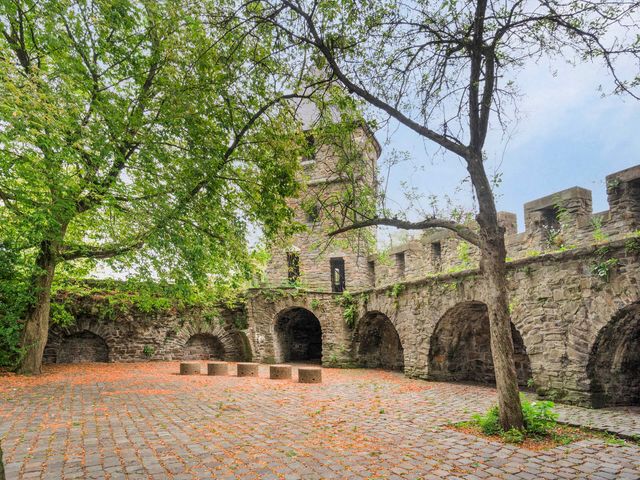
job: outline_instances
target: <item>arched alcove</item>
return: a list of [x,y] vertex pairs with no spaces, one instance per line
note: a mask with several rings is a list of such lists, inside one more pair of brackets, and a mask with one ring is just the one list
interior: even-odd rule
[[[495,379],[491,349],[488,310],[486,305],[481,302],[464,302],[448,310],[439,321],[430,340],[429,367],[429,378],[434,380],[453,381],[467,381],[491,384],[495,384]],[[522,337],[511,323],[517,374],[519,385],[526,386],[528,381],[531,377],[531,366]]]
[[283,311],[277,316],[275,326],[276,354],[277,360],[282,362],[297,361],[320,363],[322,358],[322,331],[320,323],[316,316],[310,311],[304,308],[299,307],[295,307]]
[[354,355],[357,365],[368,368],[380,368],[403,371],[404,367],[404,353],[400,338],[393,324],[385,314],[378,312],[368,312],[358,323],[354,339]]
[[182,359],[187,360],[223,360],[225,357],[225,349],[223,344],[217,336],[207,333],[199,333],[193,335],[188,339],[183,348]]
[[590,381],[590,387],[592,406],[597,407],[624,405],[640,405],[640,303],[636,303],[619,311],[600,331],[591,350],[587,371]]
[[103,338],[87,330],[84,330],[79,332],[63,337],[55,353],[55,363],[75,363],[98,362],[109,362],[109,350],[108,346]]

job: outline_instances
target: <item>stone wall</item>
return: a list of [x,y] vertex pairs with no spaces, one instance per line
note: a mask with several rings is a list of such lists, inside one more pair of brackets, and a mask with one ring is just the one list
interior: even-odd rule
[[113,318],[101,316],[99,305],[106,300],[89,297],[76,299],[71,312],[77,321],[69,327],[51,326],[44,354],[44,363],[71,363],[91,361],[102,362],[129,362],[151,360],[205,359],[251,360],[251,349],[245,332],[236,328],[235,321],[238,315],[244,315],[243,311],[221,310],[217,318],[208,320],[198,308],[151,313],[131,309],[127,312],[116,313]]
[[[637,310],[640,299],[640,267],[636,240],[620,240],[608,243],[605,257],[601,245],[580,248],[521,259],[508,264],[510,305],[520,381],[521,385],[532,384],[540,395],[567,402],[596,405],[637,403],[640,397],[638,349],[639,324]],[[358,322],[354,328],[347,327],[340,295],[320,292],[283,291],[277,294],[254,290],[248,303],[249,336],[256,358],[262,361],[279,361],[274,331],[279,316],[291,308],[305,308],[318,318],[322,329],[324,365],[376,365],[393,368],[392,362],[384,364],[376,359],[388,357],[384,350],[392,348],[391,340],[370,343],[380,347],[380,351],[361,349],[364,327],[372,317],[388,320],[399,338],[404,370],[407,375],[427,379],[470,380],[489,382],[493,380],[485,304],[486,286],[476,270],[442,274],[366,290],[353,294],[359,303]],[[616,259],[608,279],[595,273],[594,266],[609,259]],[[382,328],[372,330],[372,335],[380,335]]]
[[[517,233],[517,219],[515,213],[499,212],[499,219],[506,232],[507,259],[514,260],[536,256],[542,253],[567,250],[595,244],[601,244],[625,238],[640,227],[640,165],[611,175],[606,178],[608,198],[610,209],[604,212],[592,213],[592,191],[578,187],[573,187],[529,202],[524,205],[525,232]],[[375,273],[371,285],[381,286],[445,272],[453,272],[478,267],[479,253],[476,247],[460,240],[452,232],[437,230],[424,231],[421,237],[401,245],[397,245],[382,254],[371,255],[368,259]],[[398,268],[398,258],[403,258],[404,269]]]
[[[255,360],[266,363],[274,363],[287,361],[287,339],[283,343],[282,329],[283,323],[294,314],[302,320],[312,322],[317,319],[320,326],[322,355],[321,360],[325,366],[345,366],[353,364],[350,343],[351,330],[345,324],[342,308],[339,303],[340,295],[326,292],[300,291],[292,288],[267,290],[255,289],[250,291],[247,300],[247,314],[249,321],[248,335]],[[304,344],[297,347],[299,352]]]

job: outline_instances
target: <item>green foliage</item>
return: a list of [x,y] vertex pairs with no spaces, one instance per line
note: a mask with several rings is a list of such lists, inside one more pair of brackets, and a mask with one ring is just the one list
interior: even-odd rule
[[52,324],[57,325],[64,327],[67,327],[75,324],[75,318],[72,313],[67,310],[65,303],[60,303],[54,302],[51,304],[50,315],[50,320]]
[[601,243],[606,241],[610,238],[603,231],[602,227],[603,223],[602,217],[593,217],[591,220],[591,224],[594,230],[592,234],[593,239],[597,243]]
[[350,328],[354,328],[357,320],[358,308],[358,302],[348,291],[344,291],[339,298],[339,303],[343,309],[343,317],[347,326]]
[[471,256],[471,244],[465,241],[461,241],[457,246],[457,256],[462,268],[465,269],[471,268],[473,264]]
[[[52,322],[64,326],[75,323],[73,310],[77,309],[78,302],[91,300],[93,308],[99,318],[106,319],[113,319],[118,315],[130,312],[156,313],[172,311],[183,311],[188,308],[198,308],[205,319],[212,321],[218,317],[219,309],[223,307],[233,309],[240,307],[242,302],[241,291],[232,289],[229,285],[218,283],[205,287],[200,287],[190,284],[173,284],[135,279],[124,281],[105,280],[95,281],[84,281],[66,280],[57,282],[53,289],[54,297],[52,304]],[[235,324],[241,326],[247,322],[242,313],[238,313],[234,319]]]
[[500,425],[499,414],[499,410],[497,404],[488,410],[484,415],[480,414],[476,414],[472,415],[472,420],[481,430],[485,435],[497,435],[502,433],[502,428]]
[[154,354],[155,353],[155,349],[153,346],[149,345],[145,345],[143,349],[143,353],[147,358],[151,358]]
[[538,401],[530,402],[523,397],[521,398],[525,429],[525,432],[530,435],[541,436],[549,434],[551,428],[555,426],[558,415],[553,412],[554,403],[550,401]]
[[596,250],[596,260],[591,265],[590,270],[592,274],[597,276],[606,282],[608,282],[612,273],[619,264],[619,260],[616,258],[608,258],[610,253],[610,248],[605,246]]
[[525,438],[525,434],[521,431],[515,428],[512,428],[502,433],[502,438],[508,443],[518,444],[523,442]]
[[11,368],[15,366],[24,352],[20,347],[21,321],[33,298],[28,288],[28,278],[30,270],[20,259],[19,253],[0,241],[0,366]]
[[630,238],[625,241],[625,253],[635,255],[640,255],[640,229],[631,234]]
[[396,283],[394,284],[393,284],[389,293],[392,298],[397,299],[404,291],[406,287],[404,284],[400,283]]
[[521,394],[521,402],[524,421],[524,430],[521,432],[515,429],[511,429],[505,432],[500,425],[498,405],[494,405],[484,415],[480,414],[476,414],[472,416],[472,422],[479,427],[482,432],[486,435],[501,435],[505,441],[512,443],[521,443],[527,436],[538,437],[549,435],[556,424],[557,416],[553,411],[554,402],[548,401],[538,401],[530,402]]
[[[259,230],[267,240],[299,230],[285,198],[298,194],[299,158],[305,147],[304,136],[290,102],[279,101],[283,94],[299,90],[286,62],[268,59],[277,41],[267,24],[247,35],[248,25],[236,16],[217,22],[208,19],[225,17],[227,4],[200,1],[138,2],[130,0],[108,0],[97,2],[46,0],[18,8],[19,2],[0,2],[0,27],[29,32],[21,40],[15,35],[0,35],[0,244],[16,256],[12,261],[21,271],[0,292],[0,364],[14,361],[20,320],[34,299],[36,281],[46,285],[56,276],[82,263],[87,271],[97,266],[145,279],[157,279],[178,284],[194,283],[203,288],[231,277],[233,282],[246,281],[253,276],[255,259],[249,249],[249,231]],[[144,312],[169,307],[159,296],[132,296],[128,299]],[[54,307],[53,320],[64,324],[72,321],[62,308]]]
[[311,300],[310,305],[313,310],[317,310],[320,306],[320,301],[317,299],[315,298]]

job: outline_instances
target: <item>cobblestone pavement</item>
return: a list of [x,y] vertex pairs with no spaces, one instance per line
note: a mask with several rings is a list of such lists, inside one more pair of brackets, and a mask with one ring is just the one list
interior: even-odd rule
[[[324,384],[304,385],[289,381],[268,381],[266,367],[261,367],[261,378],[177,376],[178,363],[101,364],[48,366],[41,377],[0,377],[0,435],[9,479],[137,478],[174,479],[387,479],[478,478],[551,479],[555,478],[640,479],[640,447],[630,442],[620,446],[596,437],[541,452],[493,442],[446,428],[447,423],[467,419],[471,413],[485,410],[495,399],[494,389],[406,379],[400,374],[371,370],[323,370]],[[564,415],[584,416],[581,409],[569,414],[563,406]]]

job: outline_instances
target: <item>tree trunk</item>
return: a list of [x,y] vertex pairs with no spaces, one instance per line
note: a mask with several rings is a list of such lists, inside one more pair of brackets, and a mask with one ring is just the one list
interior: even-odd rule
[[6,477],[5,476],[3,462],[3,455],[1,445],[0,446],[0,480],[5,480]]
[[48,335],[51,294],[51,287],[54,276],[56,263],[54,248],[50,241],[42,241],[40,251],[36,260],[36,266],[37,270],[32,281],[32,290],[34,297],[34,301],[26,316],[21,345],[25,350],[25,354],[18,369],[18,373],[25,374],[40,374],[41,372],[43,354]]
[[514,428],[523,430],[523,417],[514,358],[514,350],[509,311],[506,274],[506,251],[503,232],[500,227],[497,232],[484,239],[482,251],[483,274],[488,290],[487,301],[490,325],[491,348],[498,396],[498,402],[501,425],[505,431]]
[[499,224],[492,190],[484,169],[481,151],[478,150],[475,154],[466,159],[470,176],[478,199],[479,212],[477,218],[481,243],[480,247],[481,253],[480,266],[487,290],[487,302],[490,325],[490,338],[498,398],[498,404],[501,424],[504,430],[514,428],[522,430],[524,425],[514,358],[514,350],[508,302],[506,267],[506,249],[503,228]]

